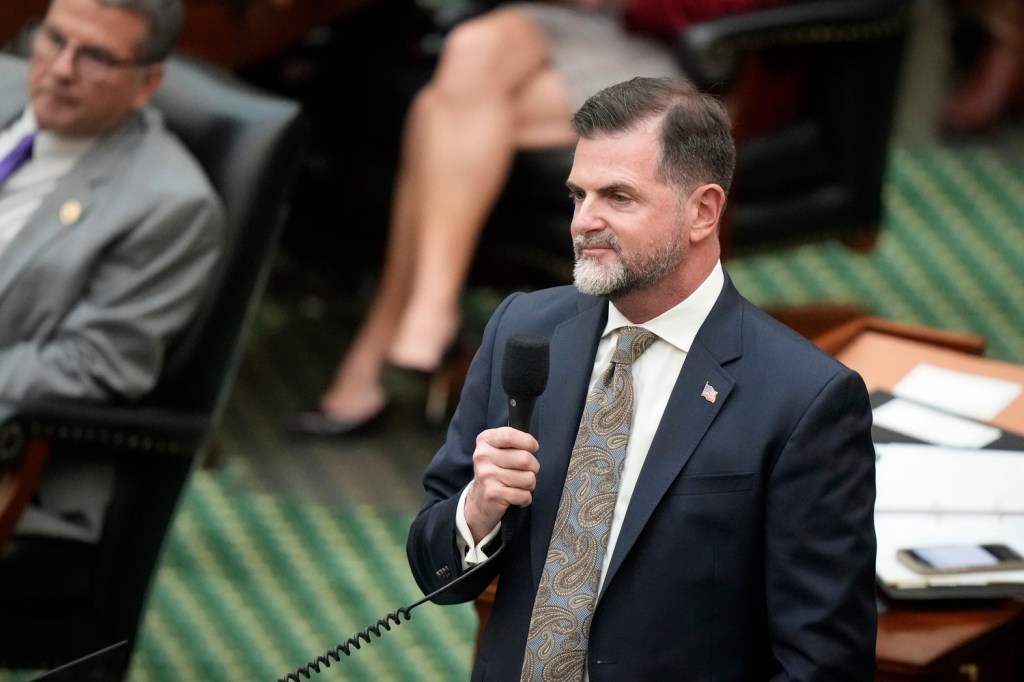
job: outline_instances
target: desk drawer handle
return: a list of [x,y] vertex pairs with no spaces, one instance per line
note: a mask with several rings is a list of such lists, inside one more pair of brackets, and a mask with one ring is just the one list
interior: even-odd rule
[[969,682],[979,682],[980,678],[980,669],[978,665],[973,663],[960,664],[959,673]]

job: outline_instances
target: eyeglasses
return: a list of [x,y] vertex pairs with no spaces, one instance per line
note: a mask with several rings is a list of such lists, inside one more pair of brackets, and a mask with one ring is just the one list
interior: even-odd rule
[[[100,79],[110,75],[114,71],[121,68],[144,66],[152,63],[151,61],[129,58],[119,58],[103,47],[88,45],[83,45],[75,48],[71,58],[83,78]],[[69,41],[67,37],[54,27],[44,24],[37,29],[32,41],[32,53],[35,58],[49,62],[55,61],[68,45]]]

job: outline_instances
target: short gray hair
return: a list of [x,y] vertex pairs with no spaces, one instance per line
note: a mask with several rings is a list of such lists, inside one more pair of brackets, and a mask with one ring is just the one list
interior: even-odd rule
[[141,44],[137,46],[136,59],[149,63],[162,62],[169,56],[177,40],[184,21],[184,9],[182,0],[96,0],[102,5],[134,12],[142,16],[148,24],[148,32]]

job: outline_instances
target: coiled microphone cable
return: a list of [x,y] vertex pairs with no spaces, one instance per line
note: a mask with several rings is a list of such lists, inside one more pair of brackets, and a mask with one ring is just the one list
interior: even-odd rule
[[[549,343],[546,338],[531,334],[516,334],[508,339],[504,352],[502,372],[502,387],[508,398],[509,426],[527,432],[536,398],[545,390],[549,373]],[[300,676],[310,679],[312,675],[340,660],[342,655],[349,656],[364,643],[368,644],[402,622],[410,620],[412,609],[463,583],[482,567],[497,559],[510,543],[518,512],[518,507],[508,506],[502,520],[501,545],[488,560],[476,565],[452,581],[412,604],[393,611],[327,652],[282,678],[276,682],[302,682]]]
[[371,643],[374,637],[379,638],[383,636],[383,631],[390,631],[393,627],[411,619],[411,611],[418,606],[429,601],[466,581],[484,566],[498,558],[503,552],[510,542],[518,508],[510,505],[502,519],[501,544],[492,556],[486,561],[476,565],[450,582],[412,604],[398,609],[381,618],[330,650],[284,677],[276,682],[302,682],[303,677],[310,680],[314,673],[320,673],[322,668],[329,668],[332,662],[341,661],[342,655],[351,656],[353,651],[360,649],[362,645]]

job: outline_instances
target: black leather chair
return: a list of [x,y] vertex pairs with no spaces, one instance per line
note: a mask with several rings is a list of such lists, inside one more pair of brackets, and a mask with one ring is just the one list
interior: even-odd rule
[[[35,596],[30,609],[0,614],[0,665],[16,668],[49,668],[123,640],[133,647],[146,598],[163,543],[189,475],[212,442],[239,363],[247,330],[261,294],[280,236],[291,187],[307,144],[308,124],[297,103],[252,89],[235,78],[203,64],[177,57],[170,60],[165,84],[154,100],[170,126],[196,156],[225,203],[228,226],[227,249],[218,272],[211,280],[203,307],[172,353],[155,390],[142,400],[107,404],[48,401],[17,405],[15,414],[0,427],[0,467],[13,471],[44,458],[87,456],[116,462],[116,488],[100,542],[87,553],[56,567],[58,577],[84,573],[91,564],[94,578],[75,592],[80,580],[57,580],[58,589]],[[120,679],[128,665],[128,654],[110,664],[97,679]]]
[[[682,67],[700,87],[723,95],[733,103],[738,136],[738,164],[722,236],[725,256],[790,246],[796,243],[840,238],[853,247],[867,249],[874,243],[882,218],[882,190],[906,36],[910,25],[912,0],[803,0],[790,5],[744,13],[691,25],[677,40],[676,51]],[[515,160],[512,175],[483,235],[476,273],[482,275],[509,271],[511,258],[532,277],[568,281],[572,264],[568,229],[572,209],[562,190],[572,162],[571,150],[520,151]],[[797,69],[800,86],[796,119],[778,128],[748,133],[739,130],[764,102],[751,93],[765,63],[776,69]]]

